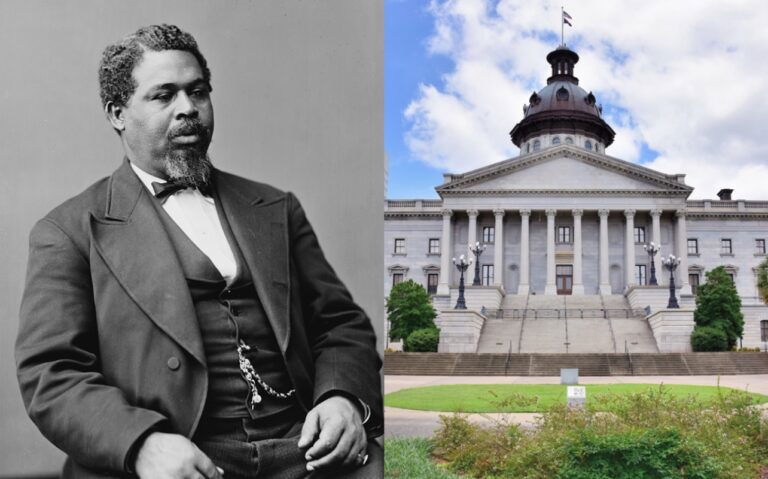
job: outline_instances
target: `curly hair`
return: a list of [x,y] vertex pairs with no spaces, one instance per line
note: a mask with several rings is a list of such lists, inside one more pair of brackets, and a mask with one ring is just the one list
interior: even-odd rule
[[134,69],[141,60],[145,51],[155,51],[176,50],[187,51],[195,56],[203,72],[204,79],[210,89],[210,82],[211,74],[206,61],[199,49],[193,36],[174,25],[160,24],[141,28],[134,33],[113,44],[106,47],[102,54],[98,72],[101,102],[104,107],[109,101],[121,106],[125,106],[137,87],[132,74]]

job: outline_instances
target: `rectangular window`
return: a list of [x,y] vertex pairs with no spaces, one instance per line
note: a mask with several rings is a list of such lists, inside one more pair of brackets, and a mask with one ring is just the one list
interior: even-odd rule
[[634,229],[634,240],[636,244],[645,244],[646,242],[646,232],[645,227],[641,226],[635,226]]
[[730,278],[731,282],[735,283],[735,277],[733,273],[727,273],[728,277]]
[[647,266],[643,264],[644,265],[636,265],[635,278],[636,284],[641,285],[647,285],[647,275],[646,277],[647,270]]
[[436,294],[438,285],[439,275],[436,273],[429,273],[427,276],[428,281],[427,290],[428,294]]
[[693,296],[697,294],[700,282],[700,277],[698,273],[692,273],[690,274],[689,275],[689,283],[691,287]]
[[429,239],[429,243],[428,250],[429,254],[440,254],[440,239],[436,238],[431,238]]
[[404,274],[402,273],[393,273],[392,277],[393,279],[392,285],[394,286],[402,282],[403,282]]
[[698,240],[695,238],[689,238],[687,241],[687,246],[688,254],[691,255],[699,255]]
[[764,255],[766,254],[766,240],[764,239],[756,239],[756,246],[757,254]]
[[394,253],[397,254],[405,254],[405,239],[403,238],[396,238],[394,241]]
[[732,240],[730,239],[721,239],[721,254],[724,254],[729,255],[733,253],[732,246]]
[[494,265],[482,265],[482,284],[486,286],[492,285],[494,282]]
[[493,227],[487,226],[482,228],[482,241],[487,244],[490,243],[494,243],[495,239],[495,228]]
[[768,320],[761,320],[760,322],[761,336],[761,341],[764,342],[768,341]]
[[571,244],[571,226],[559,226],[557,234],[557,242],[563,244]]

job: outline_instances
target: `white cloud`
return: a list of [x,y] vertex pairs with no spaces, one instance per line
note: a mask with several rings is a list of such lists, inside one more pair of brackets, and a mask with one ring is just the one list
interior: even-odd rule
[[[574,19],[574,29],[566,27],[566,40],[582,57],[575,70],[583,88],[594,91],[599,101],[620,108],[606,118],[618,135],[607,153],[629,161],[638,161],[643,141],[661,156],[647,165],[667,173],[688,173],[687,182],[696,188],[694,197],[713,197],[720,187],[734,187],[736,198],[768,198],[768,150],[768,11],[759,0],[718,1],[714,0],[660,2],[581,0],[565,6]],[[438,85],[423,85],[404,114],[412,124],[406,140],[414,157],[431,165],[453,171],[466,171],[516,155],[518,150],[509,140],[508,131],[519,121],[531,90],[543,87],[550,70],[544,58],[555,45],[553,34],[559,38],[560,2],[522,0],[455,0],[430,3],[436,32],[427,44],[431,54],[448,56],[455,66]]]

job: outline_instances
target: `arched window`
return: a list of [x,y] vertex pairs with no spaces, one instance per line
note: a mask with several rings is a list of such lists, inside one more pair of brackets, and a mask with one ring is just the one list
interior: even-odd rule
[[559,137],[560,136],[557,136],[553,138],[552,143],[554,145],[558,145],[562,142],[561,141]]
[[540,149],[540,142],[538,139],[533,142],[533,151],[539,151]]
[[587,140],[585,143],[585,149],[590,150],[592,149],[592,144],[590,140]]
[[568,144],[573,144],[573,139],[570,137],[566,137],[565,139],[565,143]]

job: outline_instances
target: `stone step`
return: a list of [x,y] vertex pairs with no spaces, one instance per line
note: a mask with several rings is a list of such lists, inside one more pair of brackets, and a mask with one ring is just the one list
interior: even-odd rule
[[581,376],[640,375],[693,375],[768,374],[768,353],[645,353],[628,355],[624,354],[460,354],[436,353],[385,353],[385,374],[397,375],[498,375],[521,376],[559,376],[561,368],[579,368]]

